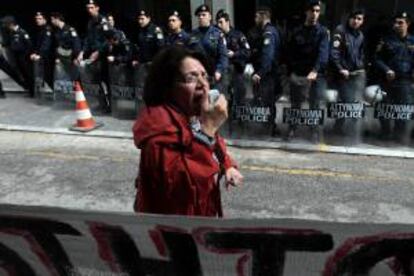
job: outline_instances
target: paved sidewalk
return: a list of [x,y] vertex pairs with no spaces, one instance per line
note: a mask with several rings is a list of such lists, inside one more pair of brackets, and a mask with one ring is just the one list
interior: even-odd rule
[[[68,129],[76,120],[76,115],[74,110],[67,110],[57,109],[50,105],[40,105],[36,104],[36,100],[24,97],[21,93],[8,93],[6,99],[0,99],[0,130],[17,131],[39,132],[72,135],[82,135],[102,137],[110,137],[128,139],[132,138],[131,128],[133,124],[133,120],[121,120],[108,116],[101,116],[94,114],[95,119],[100,122],[104,123],[104,126],[96,130],[86,133],[73,132]],[[414,158],[414,147],[404,147],[393,144],[386,147],[370,144],[360,144],[352,147],[344,146],[336,146],[321,144],[312,144],[302,140],[298,140],[289,143],[285,142],[278,138],[265,137],[261,140],[233,139],[227,139],[229,146],[245,148],[272,149],[276,149],[290,151],[314,151],[330,153],[369,155],[389,157]]]

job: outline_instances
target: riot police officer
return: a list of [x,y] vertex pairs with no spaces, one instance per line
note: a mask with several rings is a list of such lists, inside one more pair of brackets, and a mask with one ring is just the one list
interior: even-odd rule
[[[408,33],[408,29],[411,23],[411,18],[408,12],[402,11],[394,15],[393,20],[393,33],[380,41],[377,47],[375,58],[375,64],[383,74],[384,85],[384,89],[387,93],[386,102],[393,104],[414,104],[414,95],[412,87],[412,79],[414,71],[414,37]],[[404,144],[409,144],[412,127],[412,122],[403,120],[395,120],[395,128],[393,134],[390,120],[381,120],[383,134],[385,138],[389,139],[394,137]]]
[[221,81],[228,68],[229,61],[228,60],[226,42],[224,35],[220,30],[211,23],[212,18],[210,9],[208,5],[200,5],[195,11],[195,17],[197,15],[199,27],[193,30],[190,35],[189,48],[197,51],[206,55],[212,67],[212,72],[214,72],[214,80],[218,89],[222,91],[226,89]]
[[164,35],[162,29],[156,25],[151,21],[151,16],[146,10],[140,10],[137,18],[139,27],[137,41],[136,39],[137,49],[134,56],[134,64],[151,62],[160,49],[165,45]]
[[278,70],[281,45],[281,40],[279,32],[271,23],[271,10],[267,7],[258,7],[255,14],[255,21],[258,32],[257,40],[253,44],[257,47],[255,53],[252,57],[252,61],[254,69],[252,79],[254,86],[254,93],[255,99],[260,101],[266,106],[271,108],[271,112],[272,116],[270,121],[271,125],[272,136],[276,135],[277,130],[274,121],[276,112],[275,108],[275,104],[277,97],[281,92],[280,85],[280,81],[278,77]]
[[119,33],[121,41],[122,40],[127,39],[125,33],[114,25],[116,24],[114,15],[110,13],[108,13],[107,16],[108,25],[110,30],[114,30]]
[[[309,109],[319,109],[323,95],[326,89],[326,73],[329,57],[329,33],[328,29],[319,23],[319,19],[321,11],[321,3],[317,0],[309,0],[305,8],[305,22],[294,29],[288,43],[288,70],[290,73],[290,86],[291,102],[292,108],[300,109],[302,102],[309,98]],[[320,142],[323,140],[322,126],[312,126],[312,142]],[[287,139],[293,138],[295,135],[296,125],[290,125],[289,131]]]
[[[356,9],[349,14],[346,24],[338,26],[334,31],[331,45],[330,58],[332,66],[332,71],[334,79],[339,90],[339,100],[344,103],[350,103],[361,102],[366,83],[365,62],[365,56],[364,49],[365,42],[364,35],[361,29],[364,22],[365,12],[361,9]],[[343,123],[351,123],[344,134],[351,136],[352,142],[356,142],[360,137],[360,120],[354,119],[347,120],[338,119],[336,123],[336,128],[338,132],[342,134]]]
[[77,59],[80,61],[85,58],[90,60],[93,62],[98,60],[100,51],[101,51],[105,43],[105,32],[109,30],[110,28],[106,17],[100,14],[100,8],[96,0],[89,0],[86,6],[87,11],[90,16],[90,20],[88,21],[87,32],[82,51]]
[[226,41],[228,50],[227,54],[229,61],[229,70],[228,74],[230,78],[230,86],[234,93],[233,98],[235,104],[240,105],[244,101],[245,97],[246,89],[244,83],[243,74],[245,66],[250,57],[250,46],[245,35],[242,32],[235,29],[231,26],[230,15],[223,10],[221,10],[217,13],[216,18],[217,26],[221,29],[225,36]]
[[118,31],[119,30],[112,29],[105,34],[106,38],[106,43],[103,49],[103,54],[106,58],[109,63],[127,63],[131,62],[132,58],[132,48],[129,40],[124,37],[123,33]]
[[169,14],[168,19],[168,33],[166,37],[166,44],[167,46],[178,45],[186,46],[188,44],[189,38],[189,34],[182,29],[182,21],[181,16],[178,12],[174,10]]
[[33,74],[30,61],[30,54],[32,51],[32,43],[29,34],[22,28],[18,25],[14,17],[10,16],[3,19],[3,23],[4,23],[9,33],[10,39],[9,44],[9,48],[12,54],[18,70],[21,75],[22,75],[24,83],[24,88],[28,90],[30,97],[34,97],[34,83]]
[[[63,15],[57,12],[53,12],[50,16],[52,25],[55,27],[54,37],[55,35],[55,60],[56,64],[63,62],[62,63],[67,66],[72,66],[77,63],[77,58],[81,51],[81,42],[75,29],[65,23],[65,19]],[[73,81],[79,77],[74,74],[73,77]]]
[[32,55],[31,53],[30,58],[34,62],[41,62],[43,69],[43,79],[48,83],[50,87],[54,87],[52,85],[52,65],[51,61],[53,57],[52,56],[52,26],[48,25],[47,20],[45,16],[42,12],[37,12],[35,15],[35,21],[37,28],[37,30],[34,42]]

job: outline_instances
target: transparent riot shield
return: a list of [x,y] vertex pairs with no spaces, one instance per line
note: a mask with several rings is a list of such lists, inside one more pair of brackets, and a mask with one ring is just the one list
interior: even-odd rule
[[95,112],[109,112],[110,108],[109,89],[103,81],[103,64],[99,61],[91,62],[88,60],[81,62],[80,68],[80,76],[85,96],[88,102],[90,109]]
[[251,82],[251,74],[233,74],[231,84],[231,104],[229,122],[230,123],[231,137],[235,138],[250,139],[266,139],[270,137],[275,126],[276,109],[274,97],[267,97],[265,90],[274,88],[265,86],[259,87]]
[[111,98],[112,114],[115,118],[124,119],[135,119],[137,114],[137,103],[135,93],[134,72],[131,67],[126,64],[109,64],[109,77],[111,94]]
[[139,113],[141,109],[145,106],[143,99],[143,94],[145,81],[148,74],[149,66],[150,68],[150,63],[146,63],[144,64],[140,64],[134,71],[135,92],[136,98],[136,105],[137,113]]
[[60,109],[75,109],[75,95],[74,91],[73,82],[76,78],[77,70],[76,66],[69,60],[64,60],[62,59],[55,63],[54,78],[54,83],[53,87],[54,93],[54,107]]

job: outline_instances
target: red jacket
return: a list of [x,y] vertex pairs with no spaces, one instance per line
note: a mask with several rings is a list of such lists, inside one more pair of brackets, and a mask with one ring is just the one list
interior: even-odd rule
[[219,183],[219,178],[225,170],[231,167],[233,163],[226,151],[224,140],[217,134],[215,146],[210,147],[195,139],[187,118],[171,106],[163,105],[144,109],[135,123],[133,129],[135,145],[141,150],[139,172],[136,182],[137,194],[134,209],[138,212],[202,216],[222,216]]

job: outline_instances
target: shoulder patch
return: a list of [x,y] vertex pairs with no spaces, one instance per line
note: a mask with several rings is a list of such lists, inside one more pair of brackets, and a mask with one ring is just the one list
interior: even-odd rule
[[263,45],[269,45],[271,41],[270,38],[265,38],[263,43],[265,44]]

